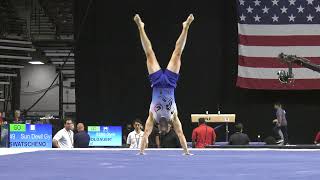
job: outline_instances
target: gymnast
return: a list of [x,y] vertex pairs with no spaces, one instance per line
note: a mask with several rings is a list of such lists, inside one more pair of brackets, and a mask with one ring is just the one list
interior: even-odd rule
[[157,60],[150,41],[148,38],[144,29],[144,24],[138,14],[134,15],[134,20],[137,25],[139,32],[141,41],[147,60],[147,68],[152,89],[153,89],[152,96],[152,100],[149,111],[149,116],[146,122],[145,128],[144,135],[142,139],[140,151],[139,155],[144,155],[144,151],[146,147],[147,140],[152,131],[155,124],[159,126],[159,130],[162,132],[166,131],[168,127],[168,121],[171,121],[174,129],[178,137],[182,147],[184,151],[184,155],[193,155],[188,151],[186,139],[183,133],[181,122],[178,117],[178,113],[176,105],[175,100],[174,92],[177,85],[181,63],[181,56],[186,43],[189,27],[194,19],[194,15],[190,14],[186,21],[182,23],[183,27],[181,34],[176,42],[175,48],[166,69],[162,70]]

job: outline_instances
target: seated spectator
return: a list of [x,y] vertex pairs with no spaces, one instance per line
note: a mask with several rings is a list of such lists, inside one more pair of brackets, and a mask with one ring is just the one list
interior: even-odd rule
[[2,116],[2,112],[0,112],[0,126],[3,124],[4,120]]
[[181,145],[179,140],[175,132],[172,128],[172,121],[168,122],[168,127],[166,132],[162,132],[160,135],[160,147],[163,148],[181,148]]
[[240,123],[238,123],[235,127],[236,133],[234,133],[234,134],[230,136],[229,141],[229,145],[248,145],[250,141],[250,140],[247,134],[243,133],[243,125]]
[[206,121],[205,118],[199,118],[198,127],[193,130],[192,137],[192,146],[196,148],[204,148],[208,145],[212,145],[214,144],[216,139],[216,135],[214,129],[209,126],[206,125]]
[[319,131],[316,136],[314,142],[315,144],[320,145],[320,131]]
[[57,132],[55,136],[53,138],[53,146],[57,148],[73,148],[73,144],[74,134],[72,130],[72,126],[73,122],[71,119],[66,119],[65,123],[64,124],[64,128]]
[[125,145],[127,141],[128,134],[131,132],[132,132],[133,128],[132,129],[132,124],[129,123],[128,125],[127,123],[125,128],[123,128],[123,140],[122,141],[123,145]]
[[21,115],[21,111],[19,110],[15,110],[14,113],[14,118],[13,123],[20,123],[24,122],[24,116]]
[[0,135],[1,133],[0,140],[0,147],[9,147],[9,130],[8,130],[9,128],[7,122],[8,121],[4,121],[2,126],[0,128]]
[[82,123],[78,123],[77,126],[77,134],[74,135],[74,148],[88,148],[90,140],[90,136],[88,134],[85,130],[84,124]]
[[142,138],[144,133],[141,129],[142,123],[139,119],[137,119],[133,121],[133,123],[134,131],[130,132],[127,138],[127,143],[130,149],[131,148],[136,149],[140,149],[141,145]]

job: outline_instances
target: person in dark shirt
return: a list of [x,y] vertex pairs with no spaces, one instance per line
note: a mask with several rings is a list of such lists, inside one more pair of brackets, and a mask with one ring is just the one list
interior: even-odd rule
[[170,121],[168,124],[168,128],[166,132],[161,132],[160,137],[160,144],[161,148],[181,148],[181,145],[179,139],[176,134],[174,130],[172,128],[172,124]]
[[125,125],[127,126],[124,128],[123,129],[123,137],[122,142],[124,147],[127,147],[126,143],[127,141],[128,134],[133,131],[132,123],[131,125],[130,123]]
[[156,126],[154,127],[153,128],[152,132],[148,138],[148,148],[160,148],[160,136],[158,128]]
[[280,102],[276,102],[274,105],[274,109],[276,110],[276,115],[277,119],[273,120],[278,124],[276,125],[280,128],[284,138],[284,145],[287,145],[289,143],[288,136],[288,130],[287,125],[288,125],[286,117],[286,112],[283,108],[282,104]]
[[88,148],[90,140],[90,136],[88,134],[85,130],[84,125],[83,123],[78,123],[77,125],[77,129],[78,133],[74,135],[74,148]]
[[284,143],[284,136],[279,126],[278,125],[277,121],[273,121],[274,126],[273,129],[272,137],[276,140],[276,144],[281,145],[285,144]]
[[237,132],[232,135],[231,136],[229,140],[229,145],[248,145],[250,141],[250,140],[247,134],[243,133],[243,125],[240,123],[235,126],[236,131]]

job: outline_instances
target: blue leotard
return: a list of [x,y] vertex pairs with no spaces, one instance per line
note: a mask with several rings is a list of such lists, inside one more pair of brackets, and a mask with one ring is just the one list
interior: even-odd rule
[[160,70],[154,73],[149,75],[150,83],[151,81],[151,86],[153,90],[152,95],[152,101],[150,107],[150,112],[152,112],[153,117],[156,122],[159,123],[160,118],[164,118],[168,120],[172,120],[174,115],[177,111],[174,92],[177,85],[178,77],[179,79],[179,74],[177,74],[171,71],[166,69],[167,70]]

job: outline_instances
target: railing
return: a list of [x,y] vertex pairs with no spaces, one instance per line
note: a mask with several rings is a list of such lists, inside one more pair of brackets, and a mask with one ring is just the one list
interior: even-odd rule
[[49,18],[49,17],[38,2],[38,1],[33,0],[31,6],[30,25],[30,34],[38,36],[38,35],[47,37],[50,39],[55,37],[56,35],[56,27],[53,23]]
[[27,24],[26,20],[22,19],[17,17],[16,13],[12,5],[8,0],[4,0],[0,5],[0,36],[5,37],[8,35],[13,35],[17,36],[26,37],[28,36],[27,29]]

